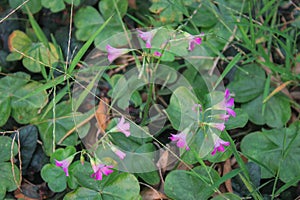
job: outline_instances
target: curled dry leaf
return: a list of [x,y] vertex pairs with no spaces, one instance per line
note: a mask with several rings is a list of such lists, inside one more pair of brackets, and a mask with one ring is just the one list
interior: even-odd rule
[[[225,175],[231,171],[232,171],[231,163],[230,159],[227,159],[224,164],[223,169],[223,176]],[[228,192],[232,193],[233,191],[231,180],[232,179],[229,179],[225,181],[225,186]]]
[[154,189],[146,188],[141,191],[141,195],[143,200],[168,200],[168,198],[162,193],[158,191],[153,188]]
[[100,131],[100,134],[103,134],[106,128],[109,121],[109,117],[108,113],[109,111],[108,106],[109,102],[108,98],[105,98],[105,97],[100,100],[97,111],[96,110],[95,116],[97,120],[97,124]]

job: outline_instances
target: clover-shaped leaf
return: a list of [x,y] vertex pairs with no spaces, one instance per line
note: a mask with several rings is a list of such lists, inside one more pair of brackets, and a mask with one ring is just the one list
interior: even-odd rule
[[290,104],[288,99],[284,96],[281,94],[274,95],[273,97],[266,102],[264,113],[263,112],[263,96],[261,93],[261,95],[257,97],[253,100],[244,104],[242,104],[242,108],[249,116],[250,121],[251,121],[256,124],[261,125],[266,124],[271,127],[278,128],[282,127],[287,123],[290,118],[291,114]]
[[20,181],[20,173],[18,168],[14,165],[12,167],[12,163],[8,162],[0,162],[0,167],[1,171],[0,176],[0,198],[3,199],[7,190],[9,192],[16,190]]
[[[7,76],[0,79],[0,116],[1,114],[0,122],[0,126],[4,125],[8,119],[11,114],[18,123],[23,124],[29,123],[32,119],[38,115],[38,111],[45,106],[48,100],[47,94],[45,91],[37,92],[33,93],[37,87],[41,87],[41,84],[36,82],[26,83],[30,80],[30,76],[28,74],[21,72],[16,72],[18,73],[11,74]],[[23,98],[28,95],[29,97]],[[28,94],[32,93],[32,95]]]
[[72,174],[76,177],[76,181],[80,186],[79,188],[71,192],[66,195],[65,199],[73,199],[78,200],[82,199],[83,195],[88,194],[88,196],[94,199],[100,199],[98,194],[101,194],[101,198],[104,200],[116,199],[123,200],[134,199],[138,199],[140,189],[138,181],[134,175],[127,173],[121,173],[115,172],[107,176],[103,176],[103,178],[100,182],[90,177],[93,172],[92,168],[88,163],[84,163],[84,165],[82,165],[78,162],[73,164],[75,165],[72,170]]
[[57,167],[53,164],[46,164],[42,169],[41,174],[42,178],[47,182],[50,189],[55,192],[61,192],[66,189],[67,186],[66,181],[66,176],[63,170],[62,169]]
[[[207,187],[207,183],[206,183],[202,180],[209,180],[204,178],[208,176],[207,171],[202,167],[196,167],[195,169],[194,167],[194,172],[200,174],[198,175],[203,177],[203,179],[201,179],[191,172],[182,170],[175,170],[169,173],[166,178],[165,183],[165,187],[164,189],[167,196],[173,199],[179,200],[183,200],[190,199],[188,200],[208,199],[214,192],[213,188],[209,187]],[[214,170],[212,170],[214,169],[210,170],[210,177],[216,182],[219,178],[218,173]]]
[[104,21],[102,17],[98,11],[94,8],[90,6],[86,6],[88,7],[84,7],[78,10],[74,18],[74,22],[75,26],[77,29],[75,33],[77,39],[83,41],[84,41],[88,40],[91,36],[104,22]]
[[242,70],[238,69],[237,70],[234,75],[234,79],[228,86],[228,87],[235,95],[235,101],[243,103],[251,100],[262,94],[265,82],[265,73],[263,69],[259,66],[256,64],[249,64],[242,67]]
[[22,62],[24,66],[25,67],[30,71],[35,73],[40,72],[45,66],[50,67],[56,62],[58,61],[59,55],[57,51],[57,50],[52,43],[49,43],[49,50],[43,43],[39,42],[32,42],[32,41],[24,32],[17,30],[13,32],[12,32],[9,38],[8,45],[9,43],[10,50],[12,53],[7,56],[7,60],[11,61],[23,59]]
[[[0,162],[7,161],[8,161],[18,153],[17,144],[13,144],[13,140],[10,137],[6,136],[1,136],[0,139],[0,149],[1,147],[0,156]],[[13,155],[11,155],[11,150],[13,153]],[[13,145],[13,150],[12,148]]]
[[[34,14],[38,12],[42,9],[41,0],[31,0],[27,2],[26,5],[22,6],[21,8],[22,12],[27,13],[28,13],[26,8],[28,8],[30,12],[30,13]],[[9,4],[12,8],[16,8],[21,5],[24,1],[25,0],[9,0]]]
[[275,176],[278,171],[279,177],[282,181],[287,182],[291,180],[296,177],[300,177],[300,160],[299,155],[300,149],[299,145],[300,141],[300,122],[295,122],[288,128],[265,130],[261,132],[255,132],[251,133],[244,137],[241,143],[241,149],[243,153],[255,162],[262,166],[261,174],[262,178],[269,178]]

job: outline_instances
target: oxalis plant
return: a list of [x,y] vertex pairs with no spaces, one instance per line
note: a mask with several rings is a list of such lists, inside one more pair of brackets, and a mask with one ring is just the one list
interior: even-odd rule
[[[47,1],[43,0],[10,0],[0,4],[0,10],[5,10],[0,21],[1,46],[0,53],[0,149],[0,199],[118,199],[122,200],[139,199],[215,199],[292,199],[299,195],[295,187],[300,179],[299,146],[299,105],[297,101],[299,59],[297,42],[299,38],[297,18],[299,7],[294,2],[276,1],[197,1],[148,1],[102,0],[98,1],[68,0]],[[284,10],[293,11],[286,19]]]

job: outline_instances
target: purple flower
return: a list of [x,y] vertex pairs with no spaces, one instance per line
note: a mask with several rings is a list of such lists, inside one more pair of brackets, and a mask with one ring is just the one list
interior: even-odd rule
[[122,160],[126,157],[126,154],[114,146],[111,147],[111,148],[114,153]]
[[162,55],[160,52],[156,51],[153,53],[154,56],[159,57]]
[[236,115],[235,111],[231,108],[234,106],[234,98],[231,98],[230,93],[231,92],[227,89],[226,88],[224,95],[224,99],[220,102],[212,107],[214,109],[221,110],[225,110],[227,115],[235,117]]
[[208,123],[208,125],[217,129],[221,131],[223,131],[225,128],[225,124],[223,123]]
[[90,176],[96,180],[102,180],[102,174],[106,175],[107,176],[112,173],[114,172],[112,171],[114,170],[110,169],[114,167],[111,165],[106,165],[101,163],[97,164],[92,160],[91,159],[91,163],[94,173]]
[[146,42],[146,48],[151,48],[151,42],[153,38],[154,34],[154,33],[153,31],[145,32],[138,30],[137,31],[139,32],[138,37],[139,37]]
[[234,105],[234,98],[231,98],[229,89],[226,89],[225,92],[224,97],[225,101],[225,105],[227,113],[231,116],[236,117],[236,113],[235,112],[232,108]]
[[131,49],[123,48],[118,49],[113,47],[109,45],[106,45],[106,49],[108,54],[108,58],[109,62],[112,62],[117,58],[124,54],[128,53],[130,50]]
[[59,161],[55,159],[55,164],[57,167],[61,167],[65,173],[67,177],[68,175],[69,177],[68,168],[69,166],[73,160],[74,156],[71,156],[61,161]]
[[217,139],[215,139],[214,144],[214,149],[211,154],[211,155],[215,155],[215,154],[217,151],[222,152],[224,152],[225,148],[224,149],[223,145],[225,146],[229,146],[230,144],[230,142],[223,141],[221,138],[217,137]]
[[180,133],[175,135],[176,134],[171,134],[171,137],[168,138],[172,141],[177,141],[176,145],[178,146],[176,147],[182,148],[186,148],[184,149],[188,150],[190,149],[187,144],[186,138],[187,134],[183,132]]
[[189,45],[188,49],[189,51],[193,51],[195,47],[196,44],[199,45],[202,43],[202,38],[198,37],[190,36],[189,39]]
[[127,122],[126,124],[124,117],[122,116],[117,125],[117,131],[122,132],[124,134],[125,134],[126,137],[129,137],[130,135],[130,124]]

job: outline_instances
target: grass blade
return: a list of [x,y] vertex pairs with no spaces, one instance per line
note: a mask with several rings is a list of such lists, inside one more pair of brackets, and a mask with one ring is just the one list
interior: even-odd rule
[[72,73],[76,66],[84,55],[90,46],[93,42],[96,37],[106,26],[110,20],[111,20],[112,16],[108,18],[103,25],[101,25],[97,31],[89,38],[76,55],[72,61],[68,70],[68,74],[72,74]]

